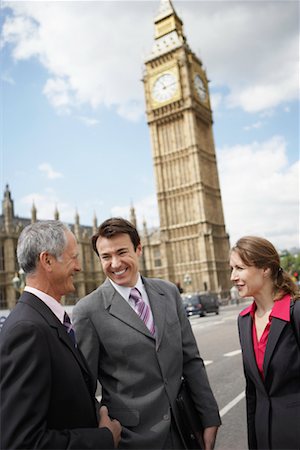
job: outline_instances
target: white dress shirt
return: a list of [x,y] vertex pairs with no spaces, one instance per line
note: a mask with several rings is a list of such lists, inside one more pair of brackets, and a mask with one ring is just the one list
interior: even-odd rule
[[132,287],[121,286],[117,284],[114,282],[109,278],[109,280],[113,286],[117,291],[128,303],[135,311],[135,301],[130,297],[130,293],[132,288],[137,288],[141,294],[143,300],[149,307],[152,314],[152,312],[151,307],[148,296],[141,279],[140,273],[138,273],[138,279],[136,284]]
[[42,301],[47,305],[60,321],[62,323],[63,323],[65,311],[63,307],[57,300],[45,293],[35,288],[29,286],[25,286],[24,291],[30,292],[31,293],[35,295]]

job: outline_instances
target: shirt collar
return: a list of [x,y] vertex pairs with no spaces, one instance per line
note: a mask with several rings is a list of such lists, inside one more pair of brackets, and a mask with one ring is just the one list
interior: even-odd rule
[[256,306],[255,301],[253,301],[251,305],[250,305],[246,308],[240,312],[240,316],[244,316],[250,313],[250,314],[252,318],[255,312],[256,308]]
[[282,299],[275,301],[273,308],[270,315],[271,317],[275,317],[288,322],[290,321],[290,312],[291,296],[287,293]]
[[127,301],[129,300],[130,294],[132,288],[135,287],[142,293],[143,291],[143,285],[140,273],[138,273],[138,278],[137,282],[134,287],[121,286],[117,284],[109,278],[108,278],[111,283],[113,286],[122,297]]
[[63,307],[57,300],[40,290],[32,287],[30,286],[25,286],[24,291],[30,292],[31,293],[35,295],[47,305],[60,321],[62,324],[63,322],[64,316],[64,312],[65,312]]
[[[289,294],[287,294],[279,300],[275,301],[274,305],[270,314],[270,317],[274,317],[289,322],[290,320],[290,306],[291,298]],[[254,300],[253,303],[242,311],[239,316],[244,316],[248,314],[250,314],[253,319],[255,312],[256,308],[256,304]]]

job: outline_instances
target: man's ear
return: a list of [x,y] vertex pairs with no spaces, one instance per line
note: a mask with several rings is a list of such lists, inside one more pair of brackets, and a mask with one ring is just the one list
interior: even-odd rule
[[40,263],[44,270],[48,271],[48,272],[52,271],[52,262],[53,256],[51,255],[47,252],[42,252],[41,254],[40,252],[39,259]]
[[142,247],[141,243],[139,244],[138,245],[136,249],[136,252],[137,256],[141,256],[142,252]]

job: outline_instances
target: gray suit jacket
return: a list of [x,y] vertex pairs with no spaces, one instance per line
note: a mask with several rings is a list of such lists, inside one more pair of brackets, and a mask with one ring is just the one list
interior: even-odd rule
[[186,378],[192,391],[192,395],[204,427],[221,425],[217,405],[209,385],[203,361],[200,356],[189,321],[186,316],[177,287],[171,283],[157,279],[142,279],[149,298],[156,328],[156,338],[152,336],[145,325],[130,306],[113,287],[109,280],[90,294],[79,301],[73,310],[73,321],[79,345],[89,364],[93,375],[95,388],[97,377],[102,385],[102,403],[108,406],[110,415],[119,420],[123,426],[123,430],[120,448],[153,449],[162,449],[170,428],[171,410],[175,410],[175,401],[183,374]]

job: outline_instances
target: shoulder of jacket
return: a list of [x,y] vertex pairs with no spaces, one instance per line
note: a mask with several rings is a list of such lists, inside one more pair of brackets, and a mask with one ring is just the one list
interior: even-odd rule
[[93,304],[98,301],[102,297],[103,293],[102,285],[101,285],[93,291],[80,299],[76,304],[73,309],[77,310],[80,309],[91,306]]
[[300,300],[295,300],[297,301],[292,301],[291,304],[292,315],[294,319],[295,322],[296,320],[298,324],[298,321],[300,325]]
[[175,288],[177,289],[176,285],[173,283],[167,280],[163,280],[158,278],[148,278],[142,277],[143,281],[147,284],[147,283],[156,285],[162,288],[171,288],[169,287]]

